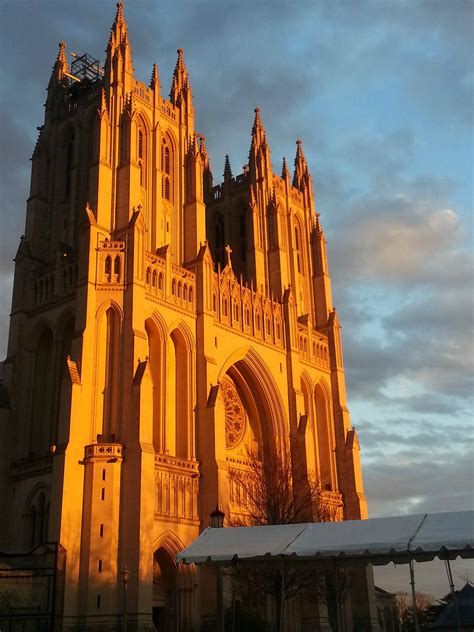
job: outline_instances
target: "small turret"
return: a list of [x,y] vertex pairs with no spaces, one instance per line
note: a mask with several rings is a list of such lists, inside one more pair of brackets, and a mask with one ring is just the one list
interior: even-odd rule
[[265,177],[270,183],[272,179],[272,171],[270,159],[270,152],[266,137],[265,129],[262,122],[259,107],[255,108],[255,117],[252,129],[252,137],[249,158],[249,171],[251,176],[255,181]]
[[156,62],[153,66],[151,78],[150,83],[150,88],[154,89],[155,90],[160,88],[160,81],[158,69]]
[[192,96],[189,79],[189,75],[184,60],[184,52],[182,48],[177,50],[178,58],[173,75],[171,91],[170,92],[170,99],[173,104],[178,107],[185,105],[189,114],[192,114]]
[[120,0],[117,4],[117,11],[107,46],[107,57],[105,67],[105,75],[106,79],[110,85],[117,82],[126,83],[126,74],[133,75],[132,53],[128,35],[128,31],[123,10],[123,4]]
[[123,2],[120,0],[117,3],[117,11],[109,39],[107,50],[112,50],[120,46],[128,44],[128,31],[123,12]]
[[233,176],[231,168],[229,156],[227,154],[225,157],[225,163],[223,176],[224,178],[224,182],[227,182],[231,180]]
[[310,199],[313,195],[312,186],[312,180],[309,171],[307,162],[302,149],[302,143],[301,139],[296,140],[297,149],[294,163],[295,169],[293,179],[293,187],[308,195],[308,204],[310,203]]
[[46,111],[46,121],[47,121],[59,114],[64,103],[65,95],[64,88],[68,87],[68,77],[69,69],[66,56],[66,45],[64,41],[59,42],[59,51],[53,67],[47,90]]
[[57,84],[61,83],[65,78],[68,71],[68,67],[66,55],[66,43],[62,40],[59,44],[59,49],[58,53],[53,69],[50,81],[50,85],[54,83]]

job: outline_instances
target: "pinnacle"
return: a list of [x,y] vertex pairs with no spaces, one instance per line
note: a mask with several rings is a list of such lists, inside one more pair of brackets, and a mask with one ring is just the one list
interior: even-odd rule
[[116,46],[120,44],[127,31],[123,8],[123,2],[120,0],[117,3],[117,10],[113,25],[112,25],[110,38],[109,41],[109,46]]
[[262,130],[264,131],[262,120],[261,121],[260,108],[256,107],[254,111],[255,112],[255,116],[252,132],[254,135],[257,130]]
[[51,86],[55,82],[60,82],[64,78],[65,74],[68,70],[68,67],[66,55],[66,43],[60,40],[58,54],[55,61],[49,84],[47,85]]
[[282,169],[281,176],[282,179],[286,179],[287,175],[288,175],[288,169],[286,159],[287,158],[283,157]]
[[154,65],[153,63],[153,68],[150,83],[150,87],[152,87],[160,81],[159,78],[158,68],[156,62]]
[[124,21],[123,5],[123,1],[119,0],[116,5],[117,7],[117,12],[115,20],[116,23],[123,23]]
[[304,156],[302,148],[302,141],[299,137],[296,142],[297,148],[296,156],[295,161],[301,158],[304,160]]
[[67,63],[65,51],[66,49],[66,44],[63,40],[59,42],[59,49],[58,53],[57,60],[60,64],[64,64]]
[[188,72],[184,60],[184,52],[182,48],[177,49],[178,57],[174,71],[170,96],[172,103],[176,105],[182,97],[186,98],[189,86]]
[[226,153],[225,159],[224,174],[223,173],[224,179],[225,180],[227,180],[232,178],[232,172],[229,157]]

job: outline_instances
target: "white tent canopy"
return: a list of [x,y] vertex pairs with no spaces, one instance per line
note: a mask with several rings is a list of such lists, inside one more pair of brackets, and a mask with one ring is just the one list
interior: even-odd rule
[[177,555],[177,561],[200,564],[209,561],[225,563],[235,559],[255,561],[270,557],[288,557],[305,560],[343,559],[352,560],[364,560],[376,565],[386,564],[390,562],[405,563],[412,559],[419,561],[428,561],[436,557],[447,559],[474,557],[474,511],[462,511],[349,521],[254,527],[222,528],[208,528],[188,547]]

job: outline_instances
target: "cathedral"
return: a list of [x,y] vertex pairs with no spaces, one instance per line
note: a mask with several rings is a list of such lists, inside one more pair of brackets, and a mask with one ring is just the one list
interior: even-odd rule
[[[246,470],[250,458],[264,462],[268,454],[291,454],[292,468],[317,478],[320,501],[339,519],[367,518],[356,431],[351,425],[346,399],[339,319],[332,302],[325,238],[301,141],[297,140],[294,170],[283,160],[281,172],[274,173],[261,112],[257,108],[249,140],[249,162],[235,177],[226,158],[222,183],[214,184],[204,137],[195,130],[192,90],[182,48],[178,52],[169,98],[165,97],[156,64],[147,85],[135,78],[130,40],[122,4],[118,3],[103,66],[86,54],[68,63],[65,44],[61,41],[47,89],[44,119],[33,154],[25,233],[17,250],[8,347],[0,400],[0,490],[4,515],[0,528],[0,551],[30,551],[55,543],[58,580],[53,610],[54,630],[122,630],[124,606],[128,630],[192,631],[215,616],[215,601],[205,569],[176,566],[175,555],[210,525],[210,513],[218,506],[225,514],[226,525],[245,511],[239,489],[231,484],[233,472]],[[291,616],[291,630],[330,630],[323,605],[310,614],[298,607]],[[374,629],[371,599],[353,599],[351,615],[365,631]],[[365,595],[370,594],[370,573],[365,573]]]

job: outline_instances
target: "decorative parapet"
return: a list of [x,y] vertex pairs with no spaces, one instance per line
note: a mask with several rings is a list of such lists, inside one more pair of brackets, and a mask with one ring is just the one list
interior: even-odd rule
[[145,280],[147,293],[157,296],[161,298],[165,299],[166,295],[166,260],[151,253],[145,253],[145,263],[146,267],[145,272]]
[[330,369],[329,358],[328,338],[319,332],[310,329],[304,324],[298,323],[298,345],[300,357],[305,360],[326,369]]
[[32,272],[33,302],[33,307],[47,304],[56,299],[70,295],[75,291],[77,280],[78,268],[76,258],[65,253],[64,256],[55,263],[43,265]]
[[158,297],[168,302],[178,306],[194,314],[195,308],[196,284],[195,274],[188,269],[172,264],[167,267],[165,259],[151,253],[145,253],[145,260],[146,264],[145,277],[146,292],[150,295]]
[[176,112],[174,106],[168,101],[164,99],[163,98],[161,105],[161,111],[167,116],[173,120],[176,121]]
[[184,268],[173,264],[171,267],[171,294],[170,299],[173,303],[191,311],[194,311],[194,304],[196,292],[195,277],[194,273]]
[[96,443],[85,446],[84,460],[93,460],[118,461],[122,461],[123,457],[123,447],[121,443]]
[[15,479],[20,479],[32,476],[37,476],[51,471],[52,467],[52,455],[50,454],[19,460],[13,463],[10,470],[10,478]]
[[199,475],[199,465],[197,461],[180,458],[164,454],[156,454],[155,459],[155,519],[165,521],[185,521],[195,524],[199,524],[198,507]]
[[212,310],[217,321],[222,324],[278,347],[284,348],[284,316],[282,303],[278,300],[250,287],[237,279],[232,270],[227,266],[213,275],[212,292]]
[[100,286],[113,287],[114,289],[118,286],[124,287],[125,283],[125,258],[126,248],[125,241],[117,240],[107,240],[100,241],[97,250],[97,272],[96,283]]

